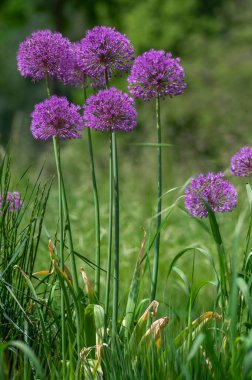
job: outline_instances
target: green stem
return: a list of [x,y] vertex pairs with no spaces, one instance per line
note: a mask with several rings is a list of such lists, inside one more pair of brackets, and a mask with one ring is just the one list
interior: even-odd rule
[[161,218],[162,200],[161,198],[162,194],[162,169],[161,136],[161,132],[160,109],[160,99],[158,96],[156,99],[156,110],[157,132],[157,144],[158,142],[157,151],[157,210],[156,231],[156,235],[154,255],[154,259],[152,276],[151,297],[150,302],[154,300],[156,296],[157,281],[158,275],[159,257],[160,235]]
[[[59,215],[60,237],[60,252],[61,268],[64,272],[64,242],[63,243],[64,235],[64,227],[62,197],[62,182],[60,164],[60,150],[59,141],[54,135],[53,140],[54,152],[58,178],[58,182],[59,204]],[[62,328],[62,355],[63,375],[63,379],[65,379],[65,373],[66,369],[65,365],[66,361],[66,340],[65,333],[66,329],[65,314],[65,305],[63,291],[61,288],[61,310],[62,322],[61,326]]]
[[49,77],[47,72],[45,72],[45,78],[46,84],[47,96],[50,97],[51,95],[50,87],[49,82]]
[[[105,303],[105,330],[109,322],[108,321],[109,308],[110,288],[111,267],[112,255],[112,250],[113,228],[113,219],[114,195],[115,197],[114,190],[114,180],[113,157],[113,133],[110,129],[109,144],[109,220],[108,243],[108,249],[107,272],[106,294]],[[113,307],[112,320],[112,335],[114,338],[116,331],[117,321],[117,317],[118,291],[114,291]],[[104,73],[105,77],[106,89],[108,90],[109,87],[108,82],[108,74],[106,69]],[[115,287],[115,280],[114,285]]]
[[62,190],[63,199],[62,197],[63,205],[63,207],[66,220],[66,229],[68,240],[70,255],[71,272],[73,279],[73,286],[75,295],[74,300],[77,328],[77,342],[78,352],[80,352],[81,348],[81,333],[80,316],[79,303],[78,305],[79,288],[77,272],[75,259],[74,252],[74,248],[71,227],[69,215],[69,212],[66,195],[65,187],[62,174],[61,172]]
[[[119,286],[119,191],[118,168],[117,148],[116,137],[116,133],[112,131],[110,133],[110,219],[109,232],[108,255],[108,268],[109,272],[107,278],[107,286],[108,290],[106,300],[106,307],[108,310],[109,290],[110,273],[111,259],[112,233],[112,225],[113,205],[114,207],[114,286],[113,301],[112,324],[112,338],[115,338],[117,331],[118,306]],[[108,90],[108,74],[105,70],[105,77],[106,87]]]
[[[61,237],[60,241],[62,245],[62,248],[59,249],[63,251],[63,238],[64,233],[63,216],[63,210],[66,218],[66,229],[68,238],[70,253],[71,270],[73,278],[73,285],[76,297],[74,301],[76,315],[77,331],[77,339],[78,353],[81,349],[81,332],[79,306],[77,300],[79,293],[78,279],[76,266],[74,254],[73,242],[70,223],[69,212],[67,202],[65,189],[61,167],[60,160],[60,155],[59,144],[57,138],[53,137],[54,150],[57,170],[58,176],[60,215],[60,231],[62,227],[62,232],[60,232]],[[62,322],[62,351],[64,354],[63,346],[63,342],[65,348],[65,315],[64,298],[62,288],[61,291],[61,300]],[[45,76],[47,92],[48,96],[51,96],[48,74],[46,72]],[[61,258],[61,264],[63,272],[64,270],[64,259],[63,254]],[[63,358],[63,375],[65,372],[65,362]]]
[[112,326],[112,334],[114,338],[117,331],[118,303],[119,287],[119,191],[118,168],[117,150],[116,137],[116,133],[112,131],[112,158],[113,168],[114,202],[114,290],[113,303]]
[[[97,185],[96,179],[93,150],[92,139],[90,128],[87,128],[88,144],[90,160],[90,166],[92,179],[93,193],[94,198],[95,216],[96,243],[96,247],[95,262],[96,265],[95,270],[95,290],[97,297],[99,301],[100,293],[100,239],[100,220],[99,201]],[[86,90],[84,86],[84,101],[86,101]]]
[[193,286],[194,278],[195,260],[195,254],[194,252],[193,258],[192,275],[191,287],[190,291],[190,295],[188,313],[188,352],[190,351],[192,343],[192,315],[193,297]]
[[108,323],[109,308],[110,290],[111,267],[112,247],[112,238],[113,230],[112,232],[113,220],[113,175],[112,154],[112,133],[110,130],[110,134],[109,165],[109,184],[110,182],[109,191],[109,224],[108,245],[107,270],[106,285],[105,307],[105,333]]

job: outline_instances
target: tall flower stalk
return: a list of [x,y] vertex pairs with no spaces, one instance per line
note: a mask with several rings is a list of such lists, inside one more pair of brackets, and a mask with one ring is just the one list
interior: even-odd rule
[[117,331],[118,305],[119,283],[119,193],[118,166],[116,136],[116,131],[122,131],[129,132],[135,128],[136,124],[136,112],[133,99],[126,94],[114,88],[104,90],[100,90],[97,95],[93,95],[88,98],[84,106],[84,115],[85,125],[96,130],[110,133],[110,194],[109,229],[108,252],[108,267],[106,293],[105,308],[106,320],[108,316],[110,284],[111,259],[112,245],[112,234],[113,230],[112,225],[114,226],[114,289],[113,302],[112,325],[112,333],[114,338]]
[[[114,216],[114,269],[113,300],[112,323],[112,336],[115,337],[117,330],[118,309],[119,287],[119,271],[120,253],[119,249],[120,239],[120,219],[119,196],[118,162],[116,132],[111,129],[110,132],[110,152],[109,156],[110,184],[109,195],[110,199],[109,206],[110,210],[109,215],[109,229],[108,252],[107,276],[106,297],[106,315],[108,315],[110,289],[111,267],[112,240],[113,222],[113,214]],[[106,88],[109,89],[108,78],[108,72],[109,71],[105,70],[105,78]]]
[[155,247],[154,258],[152,278],[151,295],[151,301],[155,299],[157,284],[158,273],[159,263],[159,257],[160,235],[161,218],[162,202],[162,150],[161,145],[162,141],[161,134],[160,106],[160,99],[157,95],[156,102],[156,109],[157,143],[157,207],[156,234]]
[[114,286],[113,301],[112,324],[112,334],[114,337],[117,331],[118,308],[119,286],[119,262],[120,258],[119,253],[120,255],[119,248],[119,238],[120,224],[119,211],[120,213],[119,206],[119,190],[118,167],[117,148],[116,137],[116,133],[114,130],[112,133],[112,167],[113,177],[114,211]]
[[106,283],[105,306],[105,328],[107,327],[108,323],[109,308],[110,298],[110,290],[111,270],[112,253],[113,233],[113,197],[114,199],[113,193],[114,195],[113,188],[113,171],[112,152],[113,148],[112,147],[112,131],[110,131],[109,142],[109,217],[108,234],[108,238],[107,261],[107,272]]
[[[90,161],[90,167],[92,180],[93,192],[94,201],[95,215],[95,220],[96,242],[95,265],[95,290],[98,301],[100,296],[100,273],[101,257],[100,234],[100,215],[99,200],[97,184],[96,177],[94,161],[93,148],[91,132],[90,128],[86,128],[87,130],[87,134],[88,146]],[[84,98],[84,102],[86,102],[86,89],[84,84],[83,86]]]
[[172,58],[172,53],[166,53],[162,50],[157,51],[152,49],[137,57],[132,67],[131,73],[128,79],[130,92],[135,98],[139,98],[145,100],[156,99],[156,114],[157,136],[157,203],[156,222],[155,245],[153,266],[151,286],[150,301],[154,300],[156,296],[157,283],[158,279],[160,240],[161,217],[162,209],[162,153],[161,148],[162,144],[161,133],[160,110],[160,98],[167,96],[172,97],[182,94],[186,86],[184,82],[184,69],[179,65],[180,59],[178,58]]
[[[74,301],[76,318],[77,342],[79,352],[81,348],[81,332],[79,306],[77,300],[79,292],[78,279],[74,253],[73,243],[68,208],[64,183],[61,167],[60,156],[60,150],[59,139],[80,138],[81,136],[79,132],[83,129],[83,120],[78,111],[80,107],[70,103],[66,98],[51,96],[51,97],[36,105],[32,115],[32,120],[31,129],[33,136],[37,139],[45,139],[53,138],[53,143],[57,170],[58,178],[59,200],[60,239],[60,248],[61,268],[64,273],[64,214],[66,219],[66,228],[69,244],[71,269],[73,280],[74,291],[75,295],[73,301]],[[66,346],[65,309],[63,289],[61,299],[62,319],[62,356],[65,357],[66,353]],[[65,374],[65,367],[63,371]],[[48,90],[49,93],[49,85]]]
[[[60,256],[61,270],[64,271],[65,260],[64,259],[64,226],[63,207],[62,198],[63,200],[62,183],[61,175],[60,152],[59,142],[57,137],[53,136],[53,143],[55,159],[58,179],[58,189],[59,211],[59,228],[60,252]],[[61,323],[62,337],[62,359],[63,367],[62,365],[63,373],[63,379],[65,379],[66,371],[66,365],[65,367],[66,359],[66,329],[65,310],[65,306],[64,293],[61,287],[61,311],[62,319]]]

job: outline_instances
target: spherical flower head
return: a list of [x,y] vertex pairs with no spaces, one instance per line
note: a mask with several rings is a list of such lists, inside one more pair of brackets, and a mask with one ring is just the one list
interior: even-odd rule
[[110,78],[113,73],[120,73],[129,71],[134,58],[134,49],[127,37],[115,30],[115,28],[102,26],[98,26],[87,32],[85,38],[81,40],[81,48],[78,60],[80,66],[87,70],[88,75],[100,79],[105,77],[105,72],[107,73],[107,77]]
[[91,81],[90,86],[93,88],[100,88],[106,85],[104,76],[97,78],[90,74],[87,67],[83,64],[82,57],[82,41],[77,41],[79,42],[71,43],[72,61],[72,66],[69,67],[68,75],[65,75],[65,83],[72,85],[76,87],[80,87],[83,88],[87,86],[88,77]]
[[33,33],[20,44],[17,55],[18,69],[23,77],[30,77],[35,81],[43,79],[47,76],[51,78],[56,78],[65,82],[67,80],[67,76],[72,65],[72,55],[70,47],[71,45],[70,41],[62,36],[61,33],[56,32],[52,32],[49,30],[40,30]]
[[137,114],[134,105],[134,100],[125,93],[114,88],[111,88],[107,90],[100,90],[97,95],[93,95],[88,98],[84,107],[84,119],[85,125],[93,129],[101,131],[123,131],[128,132],[135,128],[137,124],[136,120]]
[[247,146],[242,148],[241,148],[239,152],[234,155],[231,159],[231,166],[230,170],[233,175],[243,177],[247,177],[252,175],[252,148],[251,148]]
[[53,137],[53,136],[65,139],[78,138],[82,136],[77,132],[83,130],[83,119],[79,113],[80,107],[71,103],[64,97],[53,96],[36,105],[34,110],[31,115],[32,119],[31,128],[32,133],[35,139],[39,139],[46,140]]
[[237,194],[236,190],[230,182],[224,179],[223,180],[224,174],[222,173],[208,173],[207,175],[199,174],[198,177],[192,179],[189,186],[185,190],[185,206],[192,215],[197,216],[201,218],[207,216],[208,214],[204,201],[208,203],[211,208],[213,212],[222,212],[220,213],[231,211],[233,210],[237,203]]
[[186,86],[184,82],[184,71],[181,65],[179,64],[180,60],[179,58],[172,58],[172,53],[166,53],[162,50],[155,50],[151,49],[140,56],[136,58],[131,70],[131,72],[128,78],[130,94],[137,98],[140,98],[144,100],[149,100],[153,98],[168,96],[173,97],[182,94]]
[[23,204],[23,202],[19,193],[20,192],[7,192],[6,196],[3,194],[0,195],[0,207],[1,211],[4,207],[6,203],[9,212],[14,212],[20,210]]

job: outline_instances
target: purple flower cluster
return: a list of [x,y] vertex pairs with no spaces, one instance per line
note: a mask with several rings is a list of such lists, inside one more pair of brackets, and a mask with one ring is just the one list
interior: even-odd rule
[[20,192],[7,192],[6,197],[2,194],[0,196],[0,209],[3,209],[5,204],[8,204],[8,209],[11,213],[12,212],[20,210],[23,204],[23,202],[19,193]]
[[40,30],[33,33],[20,44],[17,56],[18,69],[23,77],[30,77],[35,80],[45,79],[47,74],[50,78],[56,78],[65,82],[68,78],[72,65],[72,54],[70,41],[62,36],[61,33],[56,32],[52,32],[49,30]]
[[252,148],[251,148],[247,146],[242,148],[241,148],[239,152],[234,155],[231,160],[231,166],[230,170],[233,175],[243,177],[247,177],[252,175]]
[[100,90],[97,95],[94,95],[88,98],[84,107],[84,119],[85,125],[93,129],[103,131],[123,131],[128,132],[135,128],[137,124],[136,120],[137,114],[134,105],[134,100],[124,93],[114,88],[111,88],[107,90]]
[[184,82],[184,71],[181,65],[179,64],[180,60],[179,58],[172,58],[172,53],[166,53],[162,50],[158,50],[158,51],[151,49],[140,56],[136,58],[128,78],[130,92],[134,97],[144,99],[142,100],[147,100],[158,97],[170,96],[171,97],[182,94],[186,86]]
[[38,139],[42,139],[46,140],[54,136],[65,139],[78,138],[82,136],[77,132],[83,130],[83,119],[79,113],[80,107],[71,103],[64,97],[51,96],[52,97],[36,105],[34,110],[31,116],[32,116],[31,130],[34,138]]
[[185,190],[185,206],[192,215],[201,217],[206,217],[208,213],[203,200],[204,199],[209,205],[214,212],[226,212],[231,211],[236,206],[237,202],[237,194],[236,190],[231,183],[224,179],[223,180],[224,174],[222,173],[209,173],[205,175],[201,174],[195,178],[191,180],[190,184]]
[[71,66],[70,66],[64,81],[66,84],[70,84],[77,87],[86,87],[88,78],[91,80],[91,87],[99,88],[105,85],[105,77],[97,78],[92,75],[87,69],[83,63],[81,59],[81,55],[82,49],[83,44],[80,42],[71,43],[71,54],[72,52],[71,61]]
[[120,33],[113,28],[102,26],[97,26],[87,32],[86,36],[80,42],[77,58],[78,66],[90,76],[102,80],[107,72],[108,78],[111,77],[112,73],[121,72],[128,72],[132,64],[134,57],[134,49],[130,42],[126,37],[126,36]]

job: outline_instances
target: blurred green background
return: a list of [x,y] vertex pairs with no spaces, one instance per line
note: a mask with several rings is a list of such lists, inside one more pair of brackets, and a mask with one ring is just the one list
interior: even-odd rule
[[[45,159],[44,179],[55,173],[51,142],[34,142],[29,129],[30,115],[35,104],[46,97],[45,83],[34,83],[21,77],[16,68],[16,53],[20,42],[34,30],[47,28],[59,31],[74,41],[82,38],[86,30],[96,25],[112,26],[128,36],[135,48],[137,55],[150,48],[170,50],[175,56],[180,56],[186,75],[187,88],[183,96],[162,101],[162,119],[163,141],[174,145],[170,149],[164,149],[164,192],[173,186],[181,185],[192,175],[200,171],[225,170],[229,164],[230,157],[242,146],[251,144],[252,130],[251,98],[252,94],[252,2],[248,0],[54,0],[2,0],[0,4],[0,127],[1,155],[8,149],[13,157],[13,183],[31,163],[30,177],[34,178]],[[155,149],[139,147],[136,143],[155,142],[155,102],[144,103],[137,101],[138,125],[133,133],[119,136],[120,183],[121,195],[121,224],[122,228],[121,249],[124,260],[122,265],[127,274],[132,271],[142,236],[142,226],[148,229],[149,219],[155,210]],[[76,236],[77,249],[92,259],[94,251],[93,202],[85,133],[82,140],[63,143],[63,166],[68,190],[72,221]],[[162,235],[163,266],[161,272],[167,269],[167,261],[181,248],[207,236],[198,234],[198,229],[176,215]],[[108,167],[108,139],[106,134],[93,133],[98,183],[101,201],[103,251],[106,256],[107,233]],[[57,218],[56,183],[54,183],[47,216],[47,228],[52,235],[55,231]],[[82,103],[81,90],[54,84],[54,91],[61,95],[67,95],[73,102]],[[126,81],[126,77],[113,79],[113,85],[126,90]],[[164,207],[169,207],[175,197],[168,195],[164,200]],[[233,218],[228,214],[226,221]],[[45,247],[45,257],[48,258]]]

